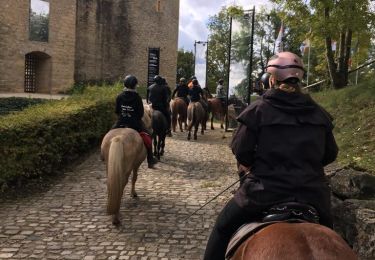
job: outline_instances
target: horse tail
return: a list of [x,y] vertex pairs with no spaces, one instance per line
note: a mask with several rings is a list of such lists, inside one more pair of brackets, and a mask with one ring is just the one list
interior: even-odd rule
[[118,213],[125,183],[124,177],[125,166],[125,162],[124,149],[122,140],[123,139],[119,136],[112,138],[109,150],[107,168],[107,186],[108,194],[107,209],[107,213],[110,215]]

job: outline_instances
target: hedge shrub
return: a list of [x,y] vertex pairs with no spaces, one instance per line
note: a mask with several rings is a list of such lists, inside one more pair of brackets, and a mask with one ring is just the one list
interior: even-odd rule
[[0,123],[0,186],[5,183],[20,178],[52,173],[62,168],[69,161],[88,151],[90,149],[99,144],[103,136],[110,128],[114,121],[114,104],[115,96],[121,91],[121,87],[117,85],[110,87],[88,87],[82,95],[74,95],[65,100],[45,103],[31,107],[19,113],[7,115],[1,118]]
[[0,98],[0,116],[6,115],[12,112],[15,112],[20,111],[30,106],[46,102],[46,100],[40,99],[29,98],[15,97],[10,97],[8,98]]

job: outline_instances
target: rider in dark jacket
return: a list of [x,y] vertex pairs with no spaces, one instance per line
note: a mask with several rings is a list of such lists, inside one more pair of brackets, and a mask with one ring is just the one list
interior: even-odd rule
[[172,94],[172,100],[176,94],[177,92],[177,97],[183,99],[185,101],[187,105],[189,104],[189,100],[187,96],[188,96],[189,92],[189,89],[186,83],[186,79],[185,78],[181,78],[179,83],[174,90]]
[[[132,75],[127,75],[124,80],[124,91],[117,96],[116,100],[116,104],[115,111],[118,117],[118,120],[112,128],[121,128],[126,127],[131,128],[139,132],[144,132],[149,134],[146,129],[143,123],[142,118],[144,114],[144,109],[141,97],[139,95],[136,91],[136,87],[138,83],[137,78]],[[147,159],[149,168],[152,168],[157,161],[153,157],[152,148],[146,146],[147,150]]]
[[170,134],[171,119],[169,106],[169,102],[168,100],[170,96],[170,94],[168,90],[169,86],[163,85],[165,84],[162,77],[158,75],[154,78],[155,83],[151,85],[148,89],[147,100],[152,104],[152,108],[161,112],[165,116],[167,121],[168,127],[167,133]]
[[338,150],[332,131],[333,127],[330,115],[312,99],[309,95],[301,93],[300,82],[304,74],[303,63],[297,55],[289,52],[282,52],[271,58],[267,67],[267,73],[271,74],[270,80],[272,89],[268,91],[259,99],[246,108],[237,119],[240,125],[232,142],[232,150],[239,164],[239,170],[250,173],[244,177],[244,182],[237,191],[233,199],[229,201],[220,214],[210,236],[205,255],[205,260],[219,260],[224,259],[227,246],[232,235],[240,226],[248,222],[261,220],[263,212],[276,204],[290,201],[303,203],[311,205],[318,211],[321,224],[332,228],[332,220],[330,200],[330,190],[325,176],[323,167],[335,160]]
[[202,89],[197,79],[193,79],[192,83],[193,85],[189,92],[190,100],[192,102],[200,102],[202,106],[207,113],[208,110],[208,106],[205,100],[204,99],[204,94]]

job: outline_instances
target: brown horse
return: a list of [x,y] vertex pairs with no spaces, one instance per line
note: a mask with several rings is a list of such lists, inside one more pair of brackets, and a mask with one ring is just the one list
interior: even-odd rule
[[[112,222],[115,225],[120,224],[119,214],[120,204],[124,189],[132,172],[133,171],[131,193],[132,197],[137,197],[135,186],[139,167],[146,157],[147,153],[143,140],[138,132],[130,128],[118,128],[114,129],[111,129],[103,138],[101,146],[101,158],[106,162],[107,176],[107,188],[108,192],[107,205],[107,214],[113,215]],[[145,112],[142,119],[147,129],[151,129],[151,120],[146,106],[145,108],[146,114]]]
[[187,139],[190,140],[191,138],[191,130],[194,125],[194,140],[197,140],[197,133],[199,125],[200,123],[201,125],[201,133],[203,136],[204,132],[204,127],[205,111],[200,102],[190,102],[187,113],[188,121],[188,134]]
[[320,260],[354,260],[358,259],[353,251],[339,235],[332,230],[324,226],[311,223],[278,223],[267,226],[245,240],[230,259],[235,260],[295,260],[299,259]]
[[224,120],[226,111],[223,106],[221,100],[217,98],[209,98],[208,101],[209,110],[211,113],[211,129],[214,130],[213,123],[214,117],[220,120],[220,125],[223,130],[224,126]]
[[184,123],[185,125],[185,130],[187,127],[187,122],[186,124],[187,116],[187,105],[185,101],[181,98],[178,98],[178,97],[174,99],[170,102],[170,104],[172,115],[172,128],[173,132],[176,132],[176,128],[177,122],[178,120],[179,127],[181,132],[183,132],[182,124]]

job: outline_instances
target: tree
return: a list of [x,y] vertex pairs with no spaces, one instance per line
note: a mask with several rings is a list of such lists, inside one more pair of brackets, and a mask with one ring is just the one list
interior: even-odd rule
[[[374,14],[370,9],[370,0],[313,0],[309,1],[299,0],[272,0],[277,3],[281,9],[281,15],[291,28],[299,29],[300,35],[306,34],[311,27],[312,33],[311,37],[318,46],[324,43],[326,66],[331,84],[334,88],[342,88],[348,84],[348,72],[351,59],[353,35],[369,35],[373,29],[375,22],[375,18]],[[337,40],[337,51],[332,50],[332,43]]]
[[176,82],[179,82],[179,79],[183,77],[187,79],[188,79],[193,75],[194,65],[194,56],[193,52],[189,51],[185,51],[184,49],[178,49],[177,65]]
[[[208,85],[213,88],[218,79],[225,78],[228,72],[228,59],[229,51],[228,47],[229,41],[229,35],[230,17],[241,23],[241,29],[236,31],[232,36],[231,56],[231,60],[242,64],[246,67],[246,71],[250,71],[249,62],[250,48],[249,48],[251,32],[251,13],[245,18],[242,8],[235,6],[224,8],[216,15],[209,18],[208,28],[210,32],[208,66]],[[269,59],[273,54],[274,42],[281,24],[281,20],[276,10],[267,11],[262,7],[256,14],[255,20],[254,45],[252,75],[253,79],[257,78],[261,76]],[[247,97],[248,77],[238,84],[235,88],[236,94],[243,97]],[[294,48],[299,47],[296,40],[292,43],[290,40],[286,43]]]
[[49,33],[49,15],[44,13],[38,14],[35,12],[31,12],[30,15],[30,40],[47,42],[48,41]]

